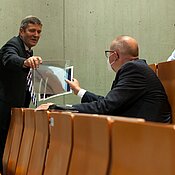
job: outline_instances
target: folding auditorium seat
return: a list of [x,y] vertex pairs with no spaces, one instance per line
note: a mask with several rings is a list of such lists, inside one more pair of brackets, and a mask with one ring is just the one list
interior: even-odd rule
[[4,175],[8,174],[7,173],[6,170],[7,172],[7,167],[9,156],[12,143],[14,131],[15,119],[15,115],[18,115],[16,114],[17,110],[19,112],[18,110],[14,109],[12,109],[12,112],[10,124],[7,137],[4,151],[2,163],[3,163],[3,171]]
[[108,170],[109,161],[110,143],[110,126],[109,128],[110,123],[107,117],[102,117],[97,115],[85,114],[74,114],[73,121],[73,148],[72,153],[68,175],[106,175]]
[[43,173],[45,160],[46,158],[46,154],[49,142],[49,122],[48,115],[47,111],[36,111],[35,114],[35,124],[36,128],[35,129],[35,133],[32,148],[29,163],[27,173],[27,175],[42,175]]
[[138,123],[123,121],[113,121],[111,124],[111,158],[110,175],[175,175],[175,168],[174,164],[175,160],[175,129],[174,125],[170,125],[162,124],[147,122],[138,122]]
[[31,152],[33,142],[35,131],[35,114],[34,109],[26,109],[28,108],[24,109],[24,129],[20,147],[18,159],[16,168],[16,172],[15,175],[26,175],[29,162],[29,160]]
[[50,141],[49,148],[47,153],[47,157],[45,165],[44,175],[56,175],[58,174],[63,175],[67,175],[68,167],[69,165],[72,148],[72,132],[73,128],[72,119],[72,114],[70,113],[54,112],[50,112],[52,113],[49,113],[50,122],[49,127],[50,125]]
[[167,62],[163,62],[158,64],[158,76],[162,83],[164,87],[168,97],[169,102],[171,106],[172,112],[172,122],[175,123],[175,61],[169,61]]
[[15,174],[16,165],[18,157],[21,141],[23,130],[23,122],[24,116],[23,109],[21,108],[13,108],[12,111],[11,122],[7,138],[7,141],[5,147],[5,151],[3,157],[3,175],[11,175]]
[[149,66],[157,75],[157,64],[153,63],[154,64],[149,64]]

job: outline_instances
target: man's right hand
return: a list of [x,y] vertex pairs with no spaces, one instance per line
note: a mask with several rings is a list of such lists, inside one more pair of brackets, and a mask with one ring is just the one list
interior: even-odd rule
[[23,67],[27,68],[31,68],[34,69],[38,68],[41,63],[42,65],[42,58],[38,56],[34,56],[30,57],[24,61]]
[[53,103],[45,103],[47,104],[42,104],[35,109],[36,110],[48,110],[49,106],[55,104]]

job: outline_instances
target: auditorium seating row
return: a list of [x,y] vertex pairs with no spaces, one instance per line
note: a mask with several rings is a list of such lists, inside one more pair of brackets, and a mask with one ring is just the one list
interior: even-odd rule
[[161,175],[175,175],[175,168],[174,164],[175,160],[175,126],[171,124],[167,124],[146,122],[142,119],[96,115],[64,112],[35,111],[31,109],[14,108],[12,111],[12,117],[11,121],[3,158],[3,163],[4,175],[78,175]]
[[157,174],[162,175],[175,175],[174,161],[175,157],[174,151],[175,143],[175,128],[174,124],[175,120],[175,97],[174,93],[175,85],[175,61],[171,61],[149,65],[157,75],[165,87],[172,110],[173,118],[173,124],[166,124],[146,122],[142,119],[131,119],[123,117],[119,117],[96,115],[60,112],[36,111],[30,109],[14,108],[12,111],[12,116],[3,158],[3,175],[52,175],[135,175],[153,175]]
[[167,62],[163,62],[156,64],[151,64],[149,65],[152,69],[157,75],[161,81],[164,87],[168,97],[168,99],[172,109],[172,123],[175,123],[175,61],[169,61]]

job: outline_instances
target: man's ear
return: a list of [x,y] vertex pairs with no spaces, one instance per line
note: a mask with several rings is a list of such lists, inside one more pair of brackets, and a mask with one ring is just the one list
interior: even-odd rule
[[120,58],[120,52],[118,48],[116,48],[115,51],[116,52],[115,56],[116,60]]
[[22,28],[19,29],[19,33],[21,36],[24,32],[24,29]]
[[118,60],[119,58],[119,54],[116,50],[115,52],[115,60]]

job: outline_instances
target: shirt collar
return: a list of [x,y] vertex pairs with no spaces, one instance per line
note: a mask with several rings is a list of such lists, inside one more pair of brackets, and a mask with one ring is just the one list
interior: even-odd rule
[[28,48],[30,47],[27,47],[24,43],[25,49],[26,50],[30,51],[32,50]]

